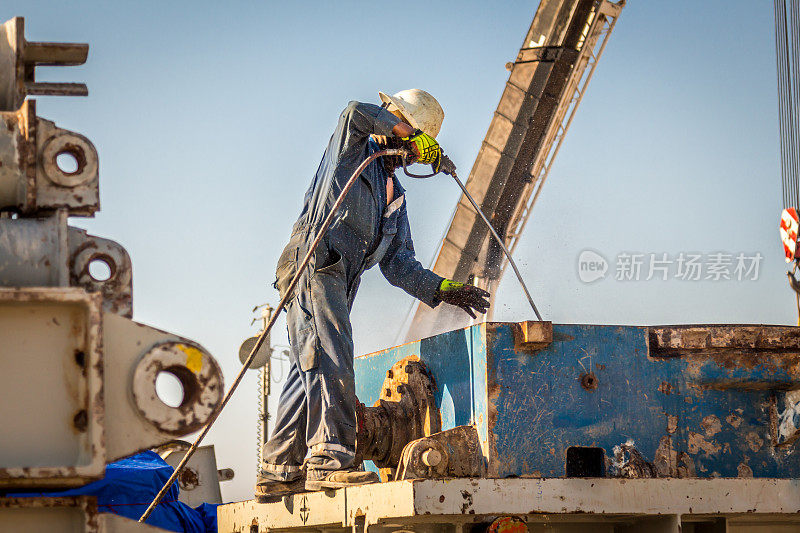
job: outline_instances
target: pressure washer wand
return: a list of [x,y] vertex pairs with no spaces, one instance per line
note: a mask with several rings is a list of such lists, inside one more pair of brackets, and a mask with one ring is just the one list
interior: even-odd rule
[[144,523],[169,489],[198,447],[226,405],[237,388],[285,306],[291,298],[294,290],[301,276],[307,267],[316,249],[333,221],[347,194],[367,166],[380,156],[401,156],[404,160],[409,154],[405,149],[386,149],[371,154],[358,166],[346,183],[319,230],[316,236],[285,293],[256,342],[229,390],[225,395],[218,409],[212,414],[210,419],[163,486],[138,521]]
[[470,202],[477,213],[486,224],[489,230],[509,261],[535,314],[539,321],[543,320],[531,296],[510,252],[488,219],[477,204],[464,185],[457,176],[455,164],[446,155],[442,154],[442,161],[439,172],[446,174],[451,176],[461,189]]

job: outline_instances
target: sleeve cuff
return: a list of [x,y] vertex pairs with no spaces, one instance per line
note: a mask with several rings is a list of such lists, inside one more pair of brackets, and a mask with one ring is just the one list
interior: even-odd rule
[[429,270],[425,270],[423,277],[419,286],[417,298],[432,308],[435,308],[440,302],[437,296],[438,289],[441,283],[444,278],[441,277]]
[[375,125],[375,129],[374,133],[377,135],[387,136],[391,136],[394,128],[401,120],[384,108],[380,108],[380,112],[376,118]]

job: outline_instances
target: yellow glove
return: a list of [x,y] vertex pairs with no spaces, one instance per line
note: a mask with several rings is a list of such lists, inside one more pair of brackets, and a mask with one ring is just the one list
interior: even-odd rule
[[417,161],[423,164],[430,164],[434,167],[434,171],[438,171],[441,161],[441,150],[439,145],[435,139],[418,129],[410,136],[401,139],[409,144],[413,144],[416,148],[419,155]]
[[459,307],[469,314],[472,318],[476,318],[474,311],[485,314],[490,304],[488,299],[491,294],[477,287],[447,279],[443,279],[437,292],[438,299],[442,301]]

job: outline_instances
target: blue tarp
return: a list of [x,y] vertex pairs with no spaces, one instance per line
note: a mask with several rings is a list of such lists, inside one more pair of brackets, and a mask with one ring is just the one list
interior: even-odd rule
[[[146,451],[107,465],[104,478],[79,488],[60,492],[8,494],[17,497],[47,497],[88,495],[97,497],[98,511],[112,513],[137,520],[142,514],[174,470],[156,452]],[[147,523],[170,531],[192,533],[217,533],[216,505],[205,503],[194,509],[178,500],[179,488],[175,482],[148,519]]]

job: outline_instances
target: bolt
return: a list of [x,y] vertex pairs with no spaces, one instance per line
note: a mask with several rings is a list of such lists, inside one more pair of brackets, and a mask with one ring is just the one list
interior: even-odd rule
[[391,369],[386,372],[386,378],[389,379],[393,379],[394,375],[393,376],[393,372]]
[[406,373],[412,373],[415,371],[415,367],[413,365],[409,364],[407,364],[404,369]]
[[598,386],[598,379],[592,372],[585,374],[581,375],[580,380],[581,385],[584,389],[589,390],[595,390]]
[[427,466],[431,467],[435,467],[439,465],[442,460],[442,456],[440,452],[433,448],[429,448],[422,453],[421,458],[423,463]]
[[384,392],[386,397],[391,397],[392,393],[391,389],[387,388],[386,388]]

